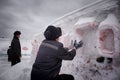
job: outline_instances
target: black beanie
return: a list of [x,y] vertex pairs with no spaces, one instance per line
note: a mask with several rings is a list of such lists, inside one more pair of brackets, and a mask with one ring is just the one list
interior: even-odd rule
[[62,35],[61,28],[60,27],[56,27],[51,25],[49,26],[48,26],[44,33],[45,38],[48,40],[55,40],[60,36]]

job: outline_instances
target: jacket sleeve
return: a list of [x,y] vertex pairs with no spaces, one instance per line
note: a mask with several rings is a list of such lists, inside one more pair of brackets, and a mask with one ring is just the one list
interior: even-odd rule
[[76,54],[76,50],[74,49],[70,50],[70,51],[62,46],[60,47],[59,47],[58,51],[57,55],[58,53],[57,58],[65,60],[73,60],[73,58],[74,58]]

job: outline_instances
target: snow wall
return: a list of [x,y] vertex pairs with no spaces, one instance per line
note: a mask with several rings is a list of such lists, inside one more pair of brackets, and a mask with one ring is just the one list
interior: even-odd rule
[[[52,23],[50,24],[61,27],[63,31],[63,35],[61,38],[61,42],[63,42],[65,47],[68,47],[70,44],[71,40],[78,40],[76,41],[82,40],[83,42],[83,47],[78,50],[77,49],[77,54],[74,59],[75,60],[69,61],[63,61],[61,71],[60,73],[62,74],[63,73],[70,74],[74,75],[75,79],[76,80],[120,80],[120,76],[119,78],[120,72],[120,43],[119,45],[120,39],[120,17],[119,15],[120,11],[120,7],[118,3],[118,0],[100,0],[96,2],[95,2],[80,9],[74,11],[58,19]],[[31,65],[28,63],[24,63],[22,62],[13,67],[8,71],[0,75],[0,80],[29,80],[30,78]],[[105,60],[101,63],[97,62],[96,59],[101,56],[105,58]],[[40,41],[42,40],[38,38],[43,35],[41,34],[40,34],[35,37],[35,41],[37,39]],[[110,63],[108,63],[108,58],[112,58],[114,60]],[[14,77],[15,73],[19,75]],[[37,53],[33,51],[33,55]],[[37,45],[41,43],[40,42],[39,41]],[[32,61],[34,62],[34,58]]]

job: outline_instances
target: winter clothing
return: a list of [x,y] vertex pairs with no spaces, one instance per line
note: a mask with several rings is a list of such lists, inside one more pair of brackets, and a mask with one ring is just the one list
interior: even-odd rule
[[83,41],[79,41],[78,44],[76,39],[74,42],[74,47],[77,49],[83,46]]
[[72,75],[64,74],[60,74],[62,75],[58,75],[53,79],[56,80],[74,80],[74,77]]
[[[31,74],[31,80],[55,80],[55,79],[59,74],[62,63],[62,60],[72,60],[76,54],[76,50],[74,49],[73,49],[70,51],[67,50],[69,49],[64,48],[62,43],[52,40],[44,40],[40,46],[35,62],[33,65],[32,71]],[[68,76],[67,74],[66,76]]]
[[44,33],[45,38],[48,40],[54,40],[61,36],[62,35],[61,28],[52,26],[48,26]]
[[11,60],[11,64],[12,66],[20,62],[21,60],[20,61],[21,55],[21,47],[19,39],[17,36],[14,36],[12,41],[11,44],[12,56]]

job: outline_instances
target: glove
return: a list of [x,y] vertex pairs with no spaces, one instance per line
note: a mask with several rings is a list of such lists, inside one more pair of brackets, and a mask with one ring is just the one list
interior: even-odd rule
[[82,47],[83,43],[84,42],[80,41],[77,43],[76,39],[74,42],[74,47],[77,49],[81,47]]

